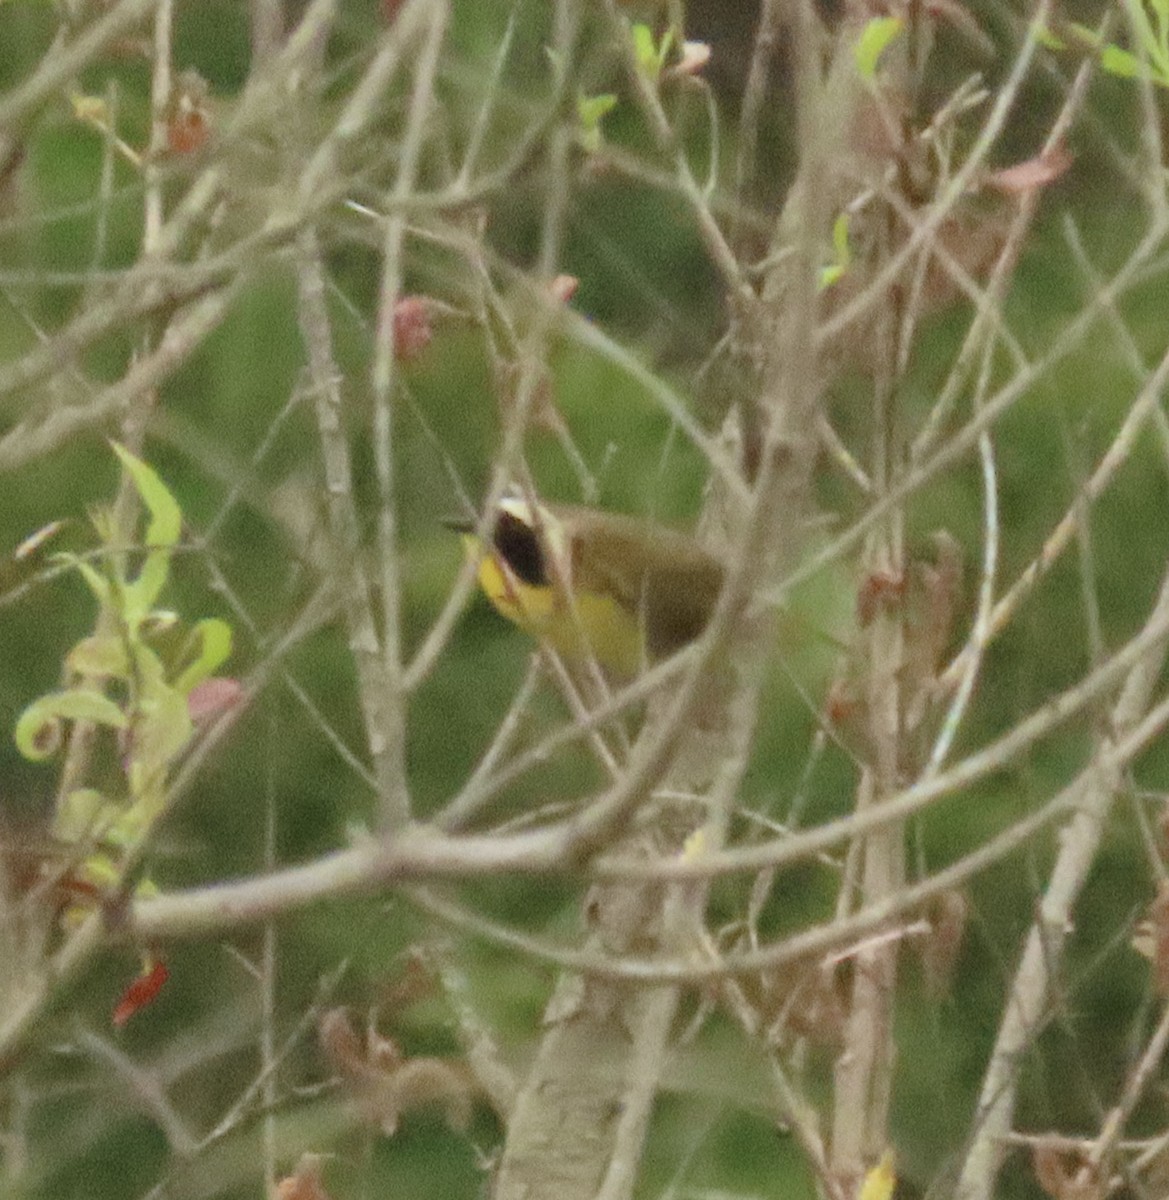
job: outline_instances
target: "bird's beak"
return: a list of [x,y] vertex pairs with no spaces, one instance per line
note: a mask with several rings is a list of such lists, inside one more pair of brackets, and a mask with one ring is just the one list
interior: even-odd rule
[[440,518],[440,524],[451,531],[462,534],[468,534],[473,533],[477,526],[477,520],[451,516]]

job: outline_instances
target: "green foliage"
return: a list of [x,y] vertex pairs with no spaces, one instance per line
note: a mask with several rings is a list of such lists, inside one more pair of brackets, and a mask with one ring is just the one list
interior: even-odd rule
[[833,225],[833,245],[834,257],[833,262],[820,269],[819,284],[821,290],[831,286],[846,274],[852,262],[852,254],[849,238],[849,214],[845,211],[837,217]]
[[20,752],[33,761],[41,761],[51,756],[60,745],[59,726],[60,721],[86,721],[114,728],[126,728],[127,720],[121,709],[101,693],[81,688],[52,693],[38,699],[23,712],[17,722],[14,737]]
[[110,511],[98,511],[92,517],[100,548],[92,559],[76,554],[58,554],[58,561],[76,570],[100,604],[94,633],[79,640],[64,657],[71,686],[45,695],[28,705],[15,724],[15,742],[22,755],[35,762],[48,758],[65,742],[63,726],[84,723],[117,733],[124,789],[115,796],[86,785],[64,796],[53,821],[54,836],[67,844],[98,847],[85,858],[81,873],[93,886],[104,887],[121,879],[116,852],[131,848],[142,839],[165,807],[171,771],[193,738],[195,728],[187,702],[194,687],[210,678],[231,653],[231,627],[212,617],[195,622],[175,663],[167,663],[151,641],[181,624],[178,616],[158,606],[169,577],[172,558],[182,533],[182,508],[154,469],[120,445],[112,446],[146,511],[145,552],[136,566]]
[[659,41],[655,41],[652,30],[645,23],[634,23],[631,30],[634,49],[639,69],[649,82],[654,85],[658,83],[667,58],[674,44],[674,34],[672,29],[667,29]]
[[875,79],[877,66],[882,53],[903,29],[905,23],[900,17],[884,16],[871,18],[866,24],[854,48],[854,56],[858,71],[862,79],[871,82]]
[[614,109],[617,103],[617,96],[610,93],[579,97],[577,103],[577,111],[580,124],[579,136],[583,148],[590,153],[594,153],[600,149],[602,140],[601,121],[603,117]]
[[1118,78],[1144,79],[1161,87],[1169,87],[1169,0],[1123,0],[1130,31],[1136,43],[1136,53],[1113,43],[1104,43],[1094,31],[1078,23],[1071,23],[1070,28],[1077,38],[1097,52],[1102,69]]

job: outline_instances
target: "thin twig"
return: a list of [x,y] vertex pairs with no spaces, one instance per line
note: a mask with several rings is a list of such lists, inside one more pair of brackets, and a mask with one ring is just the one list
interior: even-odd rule
[[[1093,761],[1082,775],[1084,784],[1078,805],[1060,841],[1059,851],[1005,1004],[996,1041],[983,1078],[977,1124],[955,1191],[960,1200],[986,1200],[992,1193],[1003,1150],[1003,1138],[1010,1128],[1021,1075],[1022,1053],[1030,1043],[1049,1006],[1071,925],[1071,913],[1099,848],[1105,824],[1122,777],[1116,751],[1153,714],[1146,711],[1165,656],[1163,640],[1132,666],[1112,713],[1109,734],[1099,739]],[[1169,614],[1169,572],[1145,628]]]

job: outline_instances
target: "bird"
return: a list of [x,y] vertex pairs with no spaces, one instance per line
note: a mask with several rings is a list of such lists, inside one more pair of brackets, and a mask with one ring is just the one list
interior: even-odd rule
[[627,680],[687,645],[703,632],[716,606],[725,574],[725,564],[690,535],[646,519],[590,507],[540,502],[530,495],[511,488],[501,496],[489,524],[486,545],[475,535],[479,522],[452,520],[445,523],[461,534],[467,555],[475,562],[479,584],[495,610],[534,638],[552,648],[570,668],[597,664],[609,677]]

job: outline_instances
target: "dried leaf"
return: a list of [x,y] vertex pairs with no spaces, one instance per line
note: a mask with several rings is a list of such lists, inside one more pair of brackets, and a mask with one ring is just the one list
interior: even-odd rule
[[1033,1146],[1032,1163],[1037,1182],[1044,1192],[1054,1200],[1102,1200],[1107,1193],[1107,1187],[1095,1168],[1064,1143],[1054,1139],[1041,1139]]
[[324,1013],[317,1028],[321,1044],[332,1064],[343,1077],[362,1117],[389,1137],[396,1132],[402,1113],[416,1108],[438,1104],[443,1108],[447,1122],[454,1129],[463,1129],[470,1122],[476,1088],[473,1077],[464,1062],[428,1056],[406,1058],[394,1041],[370,1030],[364,1043],[351,1024],[343,1009],[335,1009]]
[[433,998],[441,993],[441,988],[434,974],[429,970],[423,957],[418,951],[413,951],[407,959],[402,973],[379,989],[379,1008],[392,1014],[400,1013],[419,1000]]
[[932,562],[922,558],[914,562],[915,579],[924,597],[924,613],[915,630],[916,651],[920,658],[924,676],[932,678],[936,673],[951,635],[961,593],[963,562],[962,548],[955,538],[946,531],[938,530],[930,538],[934,554]]
[[838,1046],[841,1042],[848,1011],[847,988],[847,972],[833,966],[795,964],[791,967],[764,973],[760,981],[763,989],[757,1003],[761,1017],[767,1028],[768,1045],[782,1045],[794,1037],[805,1038],[819,1046]]
[[878,571],[870,574],[864,579],[858,591],[856,606],[857,617],[859,625],[864,628],[871,624],[880,611],[888,612],[895,610],[905,598],[907,586],[907,579],[904,572],[890,572]]
[[1048,152],[994,172],[987,177],[987,183],[1003,193],[1013,195],[1024,194],[1048,186],[1065,174],[1074,160],[1066,147],[1060,144]]
[[334,1067],[343,1074],[350,1075],[359,1074],[366,1066],[363,1046],[344,1009],[337,1008],[325,1011],[318,1022],[318,1037],[322,1047]]
[[1057,1146],[1045,1141],[1039,1141],[1032,1149],[1032,1166],[1037,1182],[1044,1193],[1057,1199],[1062,1196],[1067,1180],[1067,1171],[1063,1151]]

